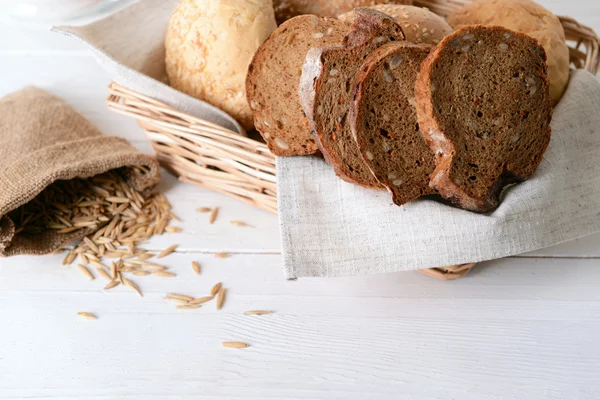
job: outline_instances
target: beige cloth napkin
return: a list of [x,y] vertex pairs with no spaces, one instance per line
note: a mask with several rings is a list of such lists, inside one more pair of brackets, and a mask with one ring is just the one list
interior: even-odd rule
[[[478,215],[456,209],[428,200],[421,200],[400,208],[393,205],[387,193],[363,189],[339,180],[322,160],[312,157],[278,159],[279,212],[286,277],[360,275],[444,266],[494,259],[531,251],[574,239],[600,231],[600,85],[592,75],[581,71],[574,74],[569,90],[555,112],[553,124],[554,134],[551,146],[537,174],[529,181],[507,190],[503,205],[491,215]],[[166,24],[178,0],[145,0],[106,19],[83,27],[61,27],[53,29],[85,41],[114,80],[129,88],[170,104],[179,110],[193,114],[233,129],[240,128],[230,117],[206,104],[190,98],[161,83],[164,78],[163,44]]]
[[54,251],[65,245],[90,233],[87,229],[61,234],[56,231],[46,231],[35,235],[15,234],[15,224],[7,214],[32,200],[54,181],[91,177],[115,169],[128,166],[147,166],[150,172],[143,176],[132,173],[126,179],[138,191],[149,190],[158,184],[160,177],[159,164],[151,157],[141,153],[124,139],[104,136],[82,116],[62,100],[49,93],[33,86],[8,95],[0,99],[0,257],[22,254],[46,254]]
[[552,123],[553,137],[542,164],[533,178],[506,191],[501,206],[490,215],[480,215],[450,207],[431,200],[420,200],[401,207],[394,206],[388,192],[365,189],[344,182],[337,178],[329,166],[319,159],[297,157],[278,160],[279,209],[286,277],[362,275],[419,269],[496,259],[532,251],[582,237],[600,231],[600,81],[585,71],[573,72],[567,93],[555,110]]

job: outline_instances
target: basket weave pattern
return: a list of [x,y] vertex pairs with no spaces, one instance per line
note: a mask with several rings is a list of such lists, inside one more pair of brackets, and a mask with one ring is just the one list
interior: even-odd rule
[[[275,158],[264,143],[248,138],[209,122],[178,111],[167,105],[113,83],[109,87],[108,107],[114,111],[134,117],[147,134],[154,150],[161,165],[177,176],[181,181],[194,184],[222,193],[271,212],[277,213],[277,199]],[[586,70],[596,75],[600,67],[600,38],[593,30],[568,17],[559,17],[564,28],[569,47],[571,64],[573,68]],[[447,16],[452,10],[470,2],[470,0],[415,0],[415,5],[428,8],[437,14]],[[421,272],[440,279],[455,279],[464,276],[475,264],[464,265],[426,270]]]

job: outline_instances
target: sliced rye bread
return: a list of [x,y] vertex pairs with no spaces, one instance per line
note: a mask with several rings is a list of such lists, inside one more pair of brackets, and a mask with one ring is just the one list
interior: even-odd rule
[[247,100],[253,112],[254,124],[265,140],[271,152],[278,156],[305,155],[317,153],[318,149],[299,101],[298,88],[303,64],[307,53],[311,48],[341,44],[350,26],[334,18],[321,18],[311,15],[304,15],[290,19],[277,28],[257,51],[250,65],[246,80]]
[[435,167],[434,154],[427,145],[420,131],[414,101],[414,89],[418,71],[422,62],[428,55],[432,47],[428,45],[418,45],[405,42],[391,42],[375,50],[365,61],[354,82],[354,88],[350,110],[350,122],[353,134],[365,162],[379,182],[385,186],[392,194],[394,203],[400,206],[425,195],[435,193],[429,186],[430,176]]
[[550,142],[551,102],[547,77],[546,56],[543,47],[533,38],[501,27],[476,25],[463,28],[446,37],[422,64],[416,84],[415,95],[419,124],[429,146],[436,155],[436,168],[431,177],[431,185],[446,199],[462,208],[478,212],[491,212],[498,206],[502,190],[507,185],[525,180],[535,172]]
[[320,149],[326,159],[333,167],[337,175],[347,181],[367,187],[382,188],[365,163],[352,136],[348,115],[353,81],[363,62],[370,53],[385,43],[404,40],[404,36],[400,25],[387,15],[371,9],[356,9],[356,18],[343,45],[311,49],[308,53],[304,65],[299,89],[300,100]]

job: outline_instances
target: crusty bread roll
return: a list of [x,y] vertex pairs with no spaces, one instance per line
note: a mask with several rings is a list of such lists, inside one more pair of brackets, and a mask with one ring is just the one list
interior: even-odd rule
[[253,127],[252,112],[246,100],[245,81],[249,64],[256,50],[276,27],[272,0],[181,0],[170,19],[166,37],[166,70],[171,86],[180,91],[207,102],[227,112],[248,130]]
[[[368,7],[377,10],[393,17],[401,26],[406,37],[406,41],[419,44],[420,43],[430,44],[434,45],[438,43],[453,30],[443,18],[425,8],[405,5],[391,4],[381,4]],[[339,19],[349,23],[354,22],[354,11],[339,15]]]
[[297,15],[311,14],[323,17],[335,17],[343,13],[351,11],[355,8],[362,7],[368,7],[379,4],[413,4],[413,0],[273,0],[276,18],[279,24]]
[[457,10],[447,17],[448,23],[455,29],[468,25],[478,24],[489,25],[499,25],[517,31],[525,33],[539,41],[547,53],[548,73],[550,84],[550,95],[555,105],[562,96],[567,85],[569,77],[569,51],[566,43],[564,30],[558,18],[547,9],[530,0],[479,0],[471,3],[462,8]]

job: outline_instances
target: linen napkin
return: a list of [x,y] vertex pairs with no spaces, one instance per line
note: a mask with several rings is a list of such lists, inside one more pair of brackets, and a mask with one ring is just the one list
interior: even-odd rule
[[570,84],[562,100],[554,111],[551,144],[536,174],[529,180],[506,190],[501,206],[489,215],[474,214],[430,200],[419,200],[401,207],[394,206],[387,191],[364,189],[340,180],[325,162],[316,158],[279,158],[277,165],[279,214],[286,278],[361,275],[421,269],[497,259],[536,250],[579,238],[600,231],[600,82],[587,71],[572,72]]
[[[520,254],[574,239],[600,231],[600,83],[590,74],[579,70],[573,74],[569,88],[554,114],[552,143],[536,175],[528,181],[507,190],[502,205],[491,215],[479,215],[460,210],[429,200],[420,200],[402,207],[394,206],[387,192],[364,189],[341,181],[323,161],[314,157],[278,158],[277,163],[279,214],[286,277],[362,275],[437,267],[482,261]],[[164,36],[168,18],[179,0],[144,0],[103,20],[81,27],[57,27],[53,29],[86,42],[100,63],[115,81],[131,89],[164,102],[178,109],[240,132],[241,128],[231,117],[209,105],[178,92],[164,84]]]

